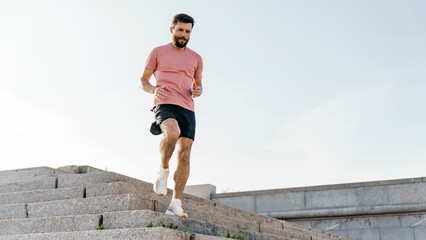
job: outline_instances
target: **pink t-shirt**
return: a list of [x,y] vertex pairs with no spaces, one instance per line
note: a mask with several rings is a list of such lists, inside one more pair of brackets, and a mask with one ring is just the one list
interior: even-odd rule
[[154,98],[154,105],[163,104],[173,104],[178,105],[194,112],[194,102],[192,96],[192,86],[195,79],[201,79],[202,77],[203,64],[201,56],[187,47],[183,50],[179,50],[168,44],[164,45],[154,48],[150,54],[146,63],[145,67],[154,71],[154,75],[157,83],[156,84],[157,87],[164,87],[167,92],[167,97],[161,100],[157,98]]

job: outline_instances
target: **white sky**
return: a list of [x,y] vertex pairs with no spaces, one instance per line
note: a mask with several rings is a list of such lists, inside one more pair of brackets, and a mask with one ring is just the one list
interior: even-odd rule
[[[152,96],[139,89],[137,85],[147,57],[152,48],[170,41],[169,25],[174,14],[184,12],[194,17],[196,23],[188,46],[199,53],[204,59],[203,97],[196,99],[197,133],[193,149],[191,175],[187,184],[215,184],[219,192],[265,189],[426,176],[426,2],[421,0],[285,1],[124,1],[98,0],[42,1],[0,0],[0,170],[42,166],[89,165],[153,182],[159,163],[158,145],[161,138],[150,135]],[[173,156],[171,167],[176,168],[176,160]]]

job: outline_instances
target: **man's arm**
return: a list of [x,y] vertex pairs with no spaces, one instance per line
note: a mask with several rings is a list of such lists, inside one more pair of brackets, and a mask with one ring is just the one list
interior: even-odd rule
[[150,84],[149,81],[154,71],[152,69],[146,68],[145,68],[142,76],[139,83],[139,87],[143,90],[147,92],[156,95],[154,96],[160,99],[164,99],[167,95],[167,92],[161,87],[156,87]]
[[199,97],[202,93],[202,83],[201,78],[197,79],[194,79],[193,89],[193,93],[192,94],[193,98]]

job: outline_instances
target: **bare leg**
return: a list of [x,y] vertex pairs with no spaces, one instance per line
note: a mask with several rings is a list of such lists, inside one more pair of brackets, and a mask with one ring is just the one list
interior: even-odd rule
[[162,130],[163,134],[163,138],[160,143],[161,165],[161,167],[165,169],[169,168],[169,161],[175,149],[176,144],[179,138],[180,133],[180,129],[176,120],[171,118],[170,118],[163,121],[160,126]]
[[173,197],[179,199],[181,199],[187,180],[189,176],[190,168],[190,155],[193,142],[193,140],[189,138],[184,137],[180,137],[178,141],[179,148],[178,149],[178,163],[176,171],[174,175],[175,184]]

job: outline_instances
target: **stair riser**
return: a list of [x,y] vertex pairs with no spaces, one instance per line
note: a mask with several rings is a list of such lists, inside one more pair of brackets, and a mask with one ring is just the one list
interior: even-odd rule
[[40,202],[70,199],[84,198],[84,187],[72,187],[74,188],[52,189],[42,190],[22,192],[8,193],[4,194],[0,194],[0,206],[5,204],[22,203],[27,203]]
[[36,219],[24,219],[4,220],[0,221],[0,236],[9,235],[26,234],[39,233],[60,232],[79,231],[96,230],[100,223],[101,215],[94,215],[69,216],[63,217],[40,218]]
[[38,218],[56,216],[81,215],[82,214],[100,214],[106,212],[120,211],[139,210],[145,209],[154,210],[154,203],[152,200],[143,198],[143,197],[131,194],[126,194],[122,195],[105,196],[92,198],[86,198],[65,200],[22,204],[0,205],[0,220],[11,219]]

